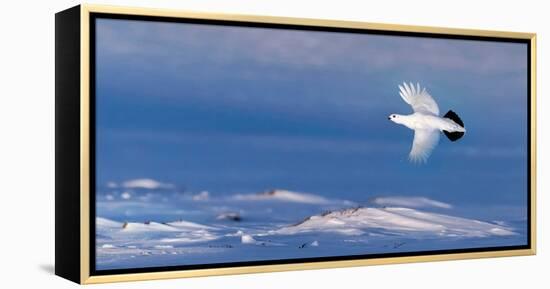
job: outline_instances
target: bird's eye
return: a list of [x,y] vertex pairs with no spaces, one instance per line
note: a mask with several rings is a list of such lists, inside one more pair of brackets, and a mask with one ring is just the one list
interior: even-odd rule
[[395,118],[395,115],[392,115],[392,118]]

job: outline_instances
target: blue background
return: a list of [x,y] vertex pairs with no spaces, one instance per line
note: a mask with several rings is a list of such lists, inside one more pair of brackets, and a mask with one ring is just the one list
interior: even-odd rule
[[[209,190],[213,196],[256,192],[277,188],[306,192],[363,203],[374,197],[383,195],[424,196],[469,209],[469,214],[498,216],[508,220],[526,218],[527,172],[527,45],[516,43],[340,33],[121,20],[98,19],[96,29],[97,186],[101,190],[107,182],[139,178],[151,178],[175,184],[189,191]],[[455,144],[442,137],[427,164],[417,166],[407,161],[413,132],[386,119],[390,113],[411,114],[411,108],[399,97],[397,85],[404,81],[421,82],[439,104],[442,114],[451,109],[458,113],[466,125],[467,134]]]

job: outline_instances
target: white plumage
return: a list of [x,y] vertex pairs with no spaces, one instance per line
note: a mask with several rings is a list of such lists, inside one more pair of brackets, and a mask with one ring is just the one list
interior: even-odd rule
[[403,100],[412,107],[414,112],[430,114],[439,115],[439,108],[436,102],[426,90],[425,87],[421,89],[419,83],[417,83],[416,89],[413,84],[408,85],[403,82],[403,86],[399,85],[400,92],[399,93]]
[[429,93],[417,83],[416,86],[411,83],[403,83],[403,85],[399,85],[399,93],[403,100],[413,108],[413,114],[408,115],[392,114],[387,118],[396,123],[401,124],[415,131],[412,147],[409,156],[409,160],[416,162],[426,162],[434,148],[438,144],[440,132],[444,132],[451,141],[455,141],[461,137],[466,131],[461,120],[454,112],[450,111],[443,117],[438,116],[440,112],[438,105]]

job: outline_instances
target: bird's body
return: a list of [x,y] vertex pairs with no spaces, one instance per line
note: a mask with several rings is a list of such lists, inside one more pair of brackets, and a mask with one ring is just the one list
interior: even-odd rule
[[466,130],[462,121],[453,111],[449,111],[444,117],[439,117],[439,108],[437,104],[424,88],[421,91],[419,83],[416,87],[412,84],[407,85],[405,82],[403,86],[399,86],[400,90],[400,94],[404,101],[412,106],[414,113],[407,115],[393,114],[388,117],[391,121],[405,126],[415,132],[412,148],[409,154],[409,160],[417,162],[426,162],[433,149],[438,144],[440,132],[443,132],[451,141],[455,141],[463,136]]
[[418,113],[414,113],[409,115],[399,115],[400,117],[399,122],[395,120],[395,122],[403,125],[413,130],[422,129],[429,130],[436,129],[440,131],[457,132],[465,132],[465,129],[450,119],[430,114]]

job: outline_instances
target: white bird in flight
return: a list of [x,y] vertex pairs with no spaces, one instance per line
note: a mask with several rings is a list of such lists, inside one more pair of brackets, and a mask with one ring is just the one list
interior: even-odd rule
[[455,112],[450,110],[442,117],[439,116],[439,108],[437,104],[429,93],[417,83],[416,87],[411,83],[403,83],[403,86],[399,85],[400,92],[399,93],[403,100],[411,106],[414,112],[409,115],[392,114],[387,118],[395,123],[403,125],[415,131],[411,150],[409,154],[409,160],[413,162],[420,162],[425,163],[439,140],[440,132],[443,132],[451,141],[455,141],[461,138],[466,131],[464,124]]

